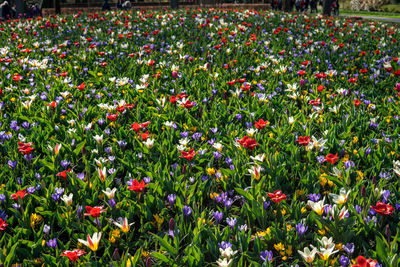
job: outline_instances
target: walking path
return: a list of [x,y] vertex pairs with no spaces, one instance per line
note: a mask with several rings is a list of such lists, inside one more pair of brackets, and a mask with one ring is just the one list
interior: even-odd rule
[[369,20],[378,20],[387,22],[400,23],[400,18],[396,18],[380,17],[369,16],[357,15],[341,15],[339,16],[346,17],[350,17],[355,18],[355,17],[364,19]]

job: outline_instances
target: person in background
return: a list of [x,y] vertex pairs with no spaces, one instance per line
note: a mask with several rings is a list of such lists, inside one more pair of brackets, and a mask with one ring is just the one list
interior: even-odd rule
[[5,1],[2,6],[2,17],[5,19],[9,19],[12,15],[12,11],[10,6],[7,1]]
[[108,0],[105,0],[102,6],[102,10],[105,11],[110,11],[111,9],[110,4],[109,6]]
[[122,4],[122,9],[125,10],[130,10],[132,6],[130,1],[128,0],[126,1]]

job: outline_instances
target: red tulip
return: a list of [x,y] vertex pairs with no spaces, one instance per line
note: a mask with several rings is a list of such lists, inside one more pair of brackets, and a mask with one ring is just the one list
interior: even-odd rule
[[33,147],[32,146],[33,143],[29,142],[31,143],[25,143],[19,142],[18,145],[19,145],[18,150],[19,151],[25,155],[29,155],[29,154],[36,149]]
[[310,137],[308,136],[303,136],[305,137],[299,136],[299,138],[297,140],[298,143],[303,146],[307,146],[310,142]]
[[113,122],[117,120],[118,116],[118,113],[112,114],[114,113],[112,113],[108,115],[107,118],[112,121],[113,121]]
[[128,187],[129,190],[134,191],[137,193],[142,193],[144,191],[145,187],[149,186],[142,180],[140,183],[135,179],[134,179],[131,186]]
[[366,258],[362,256],[358,256],[356,260],[357,262],[358,263],[351,266],[354,267],[375,267],[377,263],[378,262],[371,259],[364,259]]
[[286,199],[287,198],[285,194],[283,194],[281,190],[277,190],[272,193],[268,193],[268,195],[271,199],[273,202],[278,203]]
[[68,257],[68,259],[72,262],[73,262],[77,261],[79,257],[86,253],[87,252],[77,249],[76,249],[72,251],[65,250],[60,256],[64,256]]
[[269,122],[267,121],[263,121],[265,120],[261,119],[257,122],[256,120],[255,123],[255,127],[259,129],[264,129],[265,127],[265,126],[269,125]]
[[377,202],[377,204],[375,206],[371,205],[370,207],[376,212],[382,216],[384,216],[391,215],[394,209],[391,205],[383,203],[384,202]]
[[196,151],[194,149],[190,149],[188,152],[182,151],[181,152],[182,155],[180,156],[178,156],[186,159],[190,161],[193,159],[196,154],[199,154],[194,152]]
[[16,201],[19,199],[17,198],[21,198],[21,200],[27,195],[29,194],[27,192],[26,194],[26,189],[18,191],[17,190],[16,194],[11,195],[11,199],[12,198]]
[[330,153],[331,154],[328,154],[325,158],[325,160],[332,164],[335,164],[338,159],[337,153],[334,155]]
[[78,90],[83,91],[86,85],[84,82],[75,88],[80,89]]
[[8,225],[1,217],[0,220],[0,231],[4,231],[5,230],[7,225]]
[[65,170],[56,174],[56,176],[62,177],[65,181],[67,177],[67,173],[71,171],[70,167],[68,170]]
[[249,150],[253,150],[257,145],[259,145],[256,141],[255,139],[251,139],[250,137],[246,136],[244,136],[241,140],[237,141],[243,146],[241,147],[248,148]]
[[87,212],[87,213],[84,214],[84,216],[92,216],[93,218],[97,218],[99,217],[101,213],[106,212],[106,210],[103,210],[103,207],[105,206],[97,206],[93,207],[87,206],[85,208]]

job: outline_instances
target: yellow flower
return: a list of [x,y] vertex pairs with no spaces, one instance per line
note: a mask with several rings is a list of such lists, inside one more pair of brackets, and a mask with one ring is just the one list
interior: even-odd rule
[[290,256],[291,256],[293,251],[292,250],[292,246],[290,245],[288,245],[288,248],[286,250],[287,255]]
[[113,230],[110,234],[109,240],[111,243],[115,243],[116,242],[116,238],[119,238],[120,236],[120,230],[118,229]]
[[42,216],[35,213],[34,213],[32,214],[31,215],[30,222],[30,226],[33,228],[39,224],[43,219]]
[[141,255],[143,257],[147,258],[150,254],[150,253],[144,250],[142,250]]
[[292,228],[292,226],[291,225],[287,225],[286,228],[288,233]]
[[280,251],[284,250],[285,249],[284,245],[280,242],[281,243],[275,244],[274,245],[275,250]]
[[353,150],[353,153],[354,155],[358,153],[358,151],[357,150]]
[[320,229],[319,231],[318,229],[318,233],[321,235],[325,235],[325,230],[324,229]]
[[287,256],[283,256],[282,259],[284,261],[288,260],[287,259]]
[[358,181],[363,179],[364,177],[364,173],[360,170],[358,170],[357,173],[358,174],[357,179]]
[[210,175],[210,176],[215,174],[215,169],[213,168],[207,168],[207,174]]
[[219,196],[219,194],[215,193],[210,193],[210,197],[212,200],[216,199],[214,198]]
[[335,248],[338,250],[342,250],[342,243],[339,243],[335,245]]
[[357,136],[355,136],[354,138],[353,136],[353,141],[352,141],[354,144],[358,142],[358,140],[359,140]]
[[302,214],[306,212],[307,210],[304,206],[303,208],[302,206],[301,211]]
[[297,199],[300,195],[301,197],[304,193],[304,191],[302,190],[296,190],[295,192]]
[[126,267],[132,267],[132,262],[136,261],[135,260],[134,257],[130,257],[132,258],[128,258],[126,265]]

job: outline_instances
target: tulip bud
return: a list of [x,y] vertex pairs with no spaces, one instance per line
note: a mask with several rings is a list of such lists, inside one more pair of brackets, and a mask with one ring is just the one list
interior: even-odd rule
[[396,90],[399,91],[400,91],[400,83],[397,83],[396,86]]
[[182,169],[182,173],[185,174],[186,172],[186,165],[183,165]]
[[173,78],[177,78],[178,74],[178,72],[176,71],[172,71],[172,76]]
[[304,79],[300,79],[300,86],[304,86],[305,84],[305,80]]
[[83,156],[84,155],[87,155],[88,151],[86,149],[84,145],[81,152]]
[[173,218],[171,218],[169,222],[169,229],[171,230],[175,230],[175,223]]
[[385,235],[387,236],[387,240],[390,245],[391,231],[389,225],[387,225],[385,229]]
[[118,251],[118,247],[117,249],[116,247],[113,253],[113,257],[112,255],[113,259],[118,260],[120,260],[120,255]]
[[366,190],[364,184],[361,189],[361,195],[362,197],[366,197]]
[[152,267],[152,264],[151,257],[148,257],[146,261],[146,267]]

